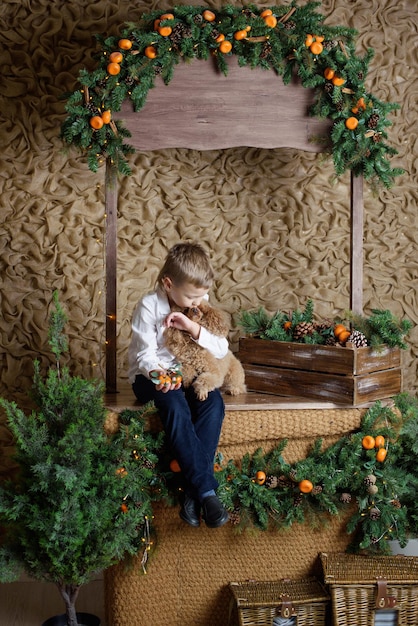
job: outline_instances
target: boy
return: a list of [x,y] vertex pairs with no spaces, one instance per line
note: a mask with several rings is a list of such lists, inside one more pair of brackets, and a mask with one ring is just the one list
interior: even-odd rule
[[152,383],[152,374],[163,373],[175,367],[175,358],[164,346],[164,329],[171,326],[189,334],[199,345],[207,349],[217,358],[223,358],[228,350],[228,342],[226,338],[215,336],[182,313],[171,309],[198,306],[202,299],[207,299],[214,275],[208,256],[198,243],[179,243],[170,250],[157,279],[155,291],[143,297],[134,311],[132,325],[132,338],[129,350],[129,379],[136,397],[142,404],[153,400],[158,411],[171,449],[180,466],[186,484],[184,500],[180,512],[180,517],[191,526],[199,527],[201,514],[208,528],[216,528],[226,524],[229,515],[215,493],[218,484],[213,474],[213,464],[225,411],[223,399],[218,388],[211,392],[206,400],[198,400],[192,387],[184,388],[181,383],[159,384]]

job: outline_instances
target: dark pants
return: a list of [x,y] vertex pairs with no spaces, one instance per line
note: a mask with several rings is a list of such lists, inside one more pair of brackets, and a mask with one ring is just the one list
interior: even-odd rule
[[198,499],[206,492],[217,488],[218,484],[214,476],[213,463],[218,444],[225,411],[222,395],[218,389],[210,392],[207,399],[202,401],[198,400],[192,387],[178,389],[164,393],[155,389],[155,385],[146,377],[138,374],[132,386],[135,395],[142,404],[153,400],[158,411],[172,452],[180,466],[190,495]]

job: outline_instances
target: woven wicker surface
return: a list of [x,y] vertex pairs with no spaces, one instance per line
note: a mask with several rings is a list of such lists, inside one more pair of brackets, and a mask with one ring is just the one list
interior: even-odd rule
[[325,580],[329,585],[330,593],[332,600],[332,609],[334,626],[374,626],[376,618],[380,613],[376,609],[377,587],[377,577],[383,577],[387,582],[386,595],[395,599],[396,622],[397,626],[418,626],[418,557],[396,556],[383,556],[379,557],[330,553],[320,555]]
[[231,591],[235,598],[238,606],[242,607],[273,606],[277,607],[281,605],[280,597],[285,594],[289,596],[293,604],[297,605],[315,602],[326,602],[329,598],[325,590],[316,579],[312,579],[264,581],[255,581],[231,582],[230,587]]
[[105,573],[107,619],[109,626],[131,626],[135,625],[160,626],[167,623],[171,626],[227,626],[231,604],[230,581],[253,579],[259,580],[289,578],[298,579],[320,574],[318,553],[332,547],[343,552],[350,540],[345,531],[346,518],[332,518],[328,526],[316,531],[307,526],[295,525],[288,532],[269,531],[238,534],[230,524],[218,529],[207,529],[204,524],[198,529],[186,526],[179,518],[177,509],[159,504],[155,507],[156,547],[151,557],[147,574],[143,576],[139,561],[127,572],[121,564],[109,570]]
[[401,584],[406,583],[414,583],[418,584],[418,557],[400,555],[392,556],[367,556],[350,554],[328,553],[321,553],[320,558],[324,572],[325,582],[331,584],[375,583],[377,577],[384,577],[388,582]]
[[[324,626],[327,607],[329,597],[323,588],[316,579],[312,579],[247,582],[234,582],[230,583],[230,589],[235,599],[237,616],[240,626],[252,625],[253,626],[271,624],[274,617],[278,615],[285,617],[297,616],[297,626]],[[288,597],[288,603],[283,604],[283,596]]]

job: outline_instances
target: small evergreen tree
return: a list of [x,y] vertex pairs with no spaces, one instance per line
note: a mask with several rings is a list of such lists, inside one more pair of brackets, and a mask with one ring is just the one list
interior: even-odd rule
[[77,626],[76,601],[80,587],[96,572],[106,568],[141,549],[148,549],[148,521],[152,516],[151,489],[156,500],[160,489],[153,470],[157,460],[155,453],[161,442],[144,433],[141,415],[131,420],[128,427],[122,425],[114,435],[107,435],[104,428],[106,413],[103,401],[103,391],[101,383],[72,376],[67,367],[60,367],[60,359],[68,344],[62,330],[67,319],[54,293],[55,311],[50,315],[49,343],[56,360],[43,380],[39,362],[35,361],[33,394],[38,410],[27,415],[13,402],[0,399],[0,404],[6,411],[9,426],[15,438],[18,479],[0,484],[0,525],[6,529],[0,550],[0,580],[7,582],[14,580],[24,571],[34,578],[56,584],[65,603],[67,626]]

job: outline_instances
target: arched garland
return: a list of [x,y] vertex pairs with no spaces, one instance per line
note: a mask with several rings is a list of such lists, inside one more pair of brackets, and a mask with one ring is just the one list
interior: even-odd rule
[[[251,455],[247,454],[240,460],[226,460],[218,456],[214,467],[219,484],[218,494],[229,512],[231,521],[238,530],[257,528],[261,530],[290,528],[294,523],[306,523],[316,528],[349,507],[350,513],[347,529],[352,538],[350,549],[356,552],[364,550],[370,553],[390,554],[388,540],[397,540],[404,546],[409,535],[416,535],[418,528],[418,506],[416,495],[418,488],[418,400],[407,394],[401,394],[394,399],[395,407],[384,406],[378,401],[364,413],[359,430],[343,437],[325,450],[321,440],[316,441],[307,457],[293,464],[286,463],[283,456],[287,441],[280,441],[271,452],[265,453],[260,449]],[[148,480],[141,489],[141,507],[147,497],[149,501],[165,499],[171,504],[176,503],[182,485],[179,470],[164,447],[160,449],[158,462],[149,468]],[[125,434],[127,448],[132,447],[132,455],[141,468],[147,460],[147,446],[143,439],[144,427],[139,425],[155,413],[155,406],[151,403],[137,411],[125,410],[118,416],[109,412],[105,429],[110,433],[121,428]],[[124,499],[127,515],[137,508],[136,495],[128,490]],[[135,472],[135,463],[130,465],[129,472]]]
[[139,24],[127,24],[119,36],[97,37],[103,47],[98,57],[98,67],[92,71],[82,70],[79,75],[80,87],[68,98],[66,109],[68,114],[62,126],[62,135],[67,144],[73,144],[87,152],[89,168],[95,172],[106,157],[110,157],[122,174],[131,174],[126,156],[135,150],[123,140],[131,135],[121,122],[112,119],[113,112],[119,111],[124,100],[130,98],[135,110],[140,111],[159,74],[167,85],[173,76],[174,68],[181,60],[216,58],[220,71],[227,73],[226,56],[236,54],[239,64],[271,70],[282,77],[285,84],[289,83],[293,73],[297,72],[304,87],[314,88],[316,96],[310,113],[314,116],[333,119],[334,124],[331,132],[333,160],[337,176],[350,170],[374,183],[380,183],[389,188],[403,169],[390,167],[389,158],[398,152],[386,143],[386,128],[392,124],[385,116],[400,106],[383,102],[365,90],[365,82],[369,63],[373,55],[371,48],[362,59],[355,52],[355,30],[342,26],[332,27],[324,24],[324,17],[315,11],[321,2],[310,2],[302,7],[292,2],[287,5],[273,6],[269,9],[261,9],[251,4],[243,8],[228,5],[216,12],[203,7],[177,6],[169,13],[154,11],[144,15]]

